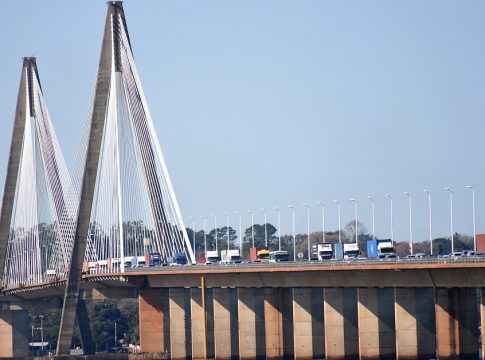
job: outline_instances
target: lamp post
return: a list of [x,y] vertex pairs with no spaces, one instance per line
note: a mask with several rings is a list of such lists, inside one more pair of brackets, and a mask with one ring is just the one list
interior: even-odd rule
[[215,251],[218,251],[218,237],[217,220],[217,215],[215,214],[211,214],[211,217],[214,217],[214,221],[215,237]]
[[193,246],[194,256],[195,254],[195,250],[196,252],[195,245],[195,218],[191,216],[190,215],[189,219],[192,220],[192,228],[193,242]]
[[337,205],[338,217],[338,235],[339,243],[341,243],[341,213],[340,202],[336,200],[334,200],[333,203]]
[[355,242],[357,245],[358,241],[358,228],[357,211],[357,200],[353,198],[349,200],[354,203],[355,221]]
[[114,334],[115,350],[117,347],[117,323],[115,319],[114,321]]
[[393,198],[391,194],[386,194],[385,196],[390,199],[390,223],[391,237],[391,241],[394,247],[394,240],[393,223]]
[[452,189],[449,187],[445,187],[444,189],[449,192],[450,206],[450,221],[451,241],[451,254],[455,253],[454,252],[454,237],[453,218],[453,196]]
[[43,314],[39,315],[41,326],[41,349],[43,355],[44,353],[44,341],[43,324],[43,320],[44,316],[42,315]]
[[206,256],[207,250],[207,245],[206,228],[206,220],[205,216],[200,216],[200,217],[203,221],[204,240],[204,256]]
[[293,243],[294,261],[295,263],[296,261],[296,247],[295,230],[295,210],[293,205],[289,205],[289,207],[292,211],[292,227]]
[[323,202],[321,201],[320,201],[317,203],[321,206],[322,210],[322,240],[325,244],[325,206]]
[[224,214],[226,218],[226,227],[227,243],[227,250],[231,249],[230,248],[230,241],[229,224],[229,215],[226,211]]
[[410,193],[408,192],[404,192],[403,194],[408,197],[409,205],[409,226],[410,238],[409,242],[410,246],[410,254],[413,255],[413,241],[412,222],[412,198]]
[[281,228],[280,213],[280,209],[278,207],[274,207],[274,211],[275,209],[277,211],[277,215],[278,231],[278,251],[281,251]]
[[472,193],[472,209],[473,227],[474,246],[474,250],[475,252],[477,248],[476,245],[476,218],[475,199],[475,189],[473,186],[469,185],[466,187],[469,189],[471,189]]
[[240,253],[242,257],[242,247],[243,243],[242,236],[242,216],[241,212],[237,211],[236,211],[233,213],[239,215],[239,235],[240,249]]
[[267,230],[267,214],[265,209],[260,209],[260,211],[264,213],[264,223],[265,239],[265,247],[268,247]]
[[251,230],[252,244],[253,249],[254,247],[254,214],[252,210],[247,210],[247,212],[251,214]]
[[305,206],[307,210],[307,236],[308,254],[308,261],[311,261],[310,246],[310,222],[309,209],[309,205],[307,204],[303,204],[304,208]]
[[373,239],[376,240],[375,231],[375,198],[374,200],[373,196],[370,195],[366,197],[371,201],[371,205],[372,221],[372,225]]
[[424,193],[426,193],[428,197],[429,218],[429,229],[430,247],[430,253],[432,256],[433,252],[433,245],[432,226],[432,211],[431,192],[428,190],[424,190]]

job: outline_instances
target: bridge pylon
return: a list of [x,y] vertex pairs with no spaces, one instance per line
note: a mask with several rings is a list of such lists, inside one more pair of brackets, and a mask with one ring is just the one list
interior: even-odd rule
[[43,94],[35,57],[25,57],[23,63],[5,183],[0,212],[0,277],[2,289],[16,289],[31,285],[39,285],[66,278],[73,244],[77,198],[51,122]]
[[92,103],[88,116],[77,162],[78,168],[73,177],[79,193],[79,205],[71,264],[65,295],[58,342],[57,355],[69,354],[79,294],[82,270],[106,275],[124,273],[126,268],[145,262],[145,254],[159,253],[163,262],[176,253],[185,253],[189,261],[194,263],[195,259],[151,117],[134,60],[123,8],[121,1],[109,1],[96,84]]

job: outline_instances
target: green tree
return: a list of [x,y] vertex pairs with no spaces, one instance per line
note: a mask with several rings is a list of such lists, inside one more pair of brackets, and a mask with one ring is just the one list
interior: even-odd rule
[[278,249],[278,238],[274,235],[277,231],[276,227],[269,223],[266,223],[266,236],[265,233],[265,224],[256,224],[252,227],[248,227],[244,232],[243,239],[243,252],[242,257],[248,259],[249,257],[249,250],[252,246],[253,242],[253,230],[254,232],[254,246],[257,248],[261,248],[265,246],[265,239],[267,236],[268,244],[268,248],[273,251]]

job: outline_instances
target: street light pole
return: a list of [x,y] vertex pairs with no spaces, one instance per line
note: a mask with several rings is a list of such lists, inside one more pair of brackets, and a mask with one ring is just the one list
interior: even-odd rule
[[394,240],[393,223],[393,198],[391,194],[386,194],[385,196],[390,199],[390,223],[391,237],[391,241],[394,247]]
[[354,203],[355,219],[355,243],[358,244],[358,227],[357,210],[357,200],[352,198],[352,199],[349,200]]
[[326,243],[325,242],[325,206],[323,202],[321,201],[317,203],[322,206],[322,242]]
[[424,190],[424,193],[426,193],[428,197],[429,218],[429,229],[430,247],[430,253],[432,256],[433,252],[433,245],[432,226],[432,211],[431,192],[428,190]]
[[277,212],[278,231],[278,251],[281,251],[281,228],[280,213],[280,209],[278,207],[274,207],[274,208]]
[[268,247],[267,230],[267,214],[265,209],[260,209],[264,214],[264,223],[265,239],[265,245],[266,249]]
[[204,256],[206,257],[207,250],[207,246],[206,229],[206,220],[205,216],[200,216],[200,217],[203,221],[204,240]]
[[195,250],[196,252],[195,245],[195,218],[191,216],[190,215],[189,219],[192,220],[192,224],[193,228],[192,226],[193,243],[193,248],[194,254],[195,256]]
[[408,197],[409,201],[409,224],[410,238],[409,242],[410,246],[410,254],[413,255],[413,241],[412,222],[412,198],[410,193],[408,192],[404,192],[403,194]]
[[215,251],[218,251],[218,237],[217,220],[217,215],[215,214],[211,214],[212,217],[214,217],[214,221],[215,235]]
[[374,200],[373,196],[369,195],[367,198],[371,201],[371,205],[372,219],[372,225],[373,239],[376,240],[375,231],[375,198]]
[[252,210],[247,210],[247,212],[251,214],[251,230],[252,244],[253,249],[254,247],[254,215]]
[[454,252],[454,237],[453,218],[453,196],[452,189],[449,187],[445,187],[445,190],[449,192],[450,206],[450,221],[451,241],[451,254],[455,253]]
[[305,206],[307,210],[307,236],[308,254],[308,261],[311,261],[310,246],[310,222],[309,209],[309,205],[307,204],[303,204],[304,208]]
[[41,346],[42,356],[44,353],[44,341],[43,324],[43,317],[44,317],[43,315],[39,315],[40,320],[41,324]]
[[472,210],[473,224],[473,228],[474,246],[474,251],[478,250],[477,249],[476,238],[476,218],[475,199],[475,189],[473,186],[469,185],[467,188],[472,190]]
[[338,215],[338,235],[339,243],[342,243],[341,238],[341,213],[340,202],[336,200],[334,200],[333,203],[337,205]]
[[230,248],[230,241],[229,224],[229,215],[227,212],[223,214],[226,216],[226,225],[227,241],[227,250],[231,249]]
[[239,215],[239,233],[240,251],[240,256],[242,256],[242,247],[243,243],[242,236],[242,216],[241,212],[237,211],[236,211],[233,213]]
[[294,261],[295,263],[296,261],[296,247],[295,230],[295,210],[293,205],[289,205],[289,207],[292,211],[292,227],[293,243]]

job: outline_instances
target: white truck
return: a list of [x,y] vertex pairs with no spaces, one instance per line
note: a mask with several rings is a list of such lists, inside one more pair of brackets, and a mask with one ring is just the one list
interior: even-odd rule
[[221,253],[221,264],[232,264],[241,263],[241,259],[240,254],[238,249],[234,249],[232,250],[222,250]]
[[379,258],[395,258],[396,256],[394,251],[393,242],[390,240],[382,240],[377,243],[377,247],[378,253]]
[[344,259],[348,259],[357,258],[360,254],[359,248],[357,243],[344,243],[343,246]]
[[318,243],[318,260],[320,261],[324,260],[328,260],[332,259],[333,255],[333,244],[331,243]]
[[219,256],[218,251],[213,250],[211,251],[207,251],[206,256],[206,260],[205,264],[207,265],[214,264],[218,263],[220,261],[220,257]]

